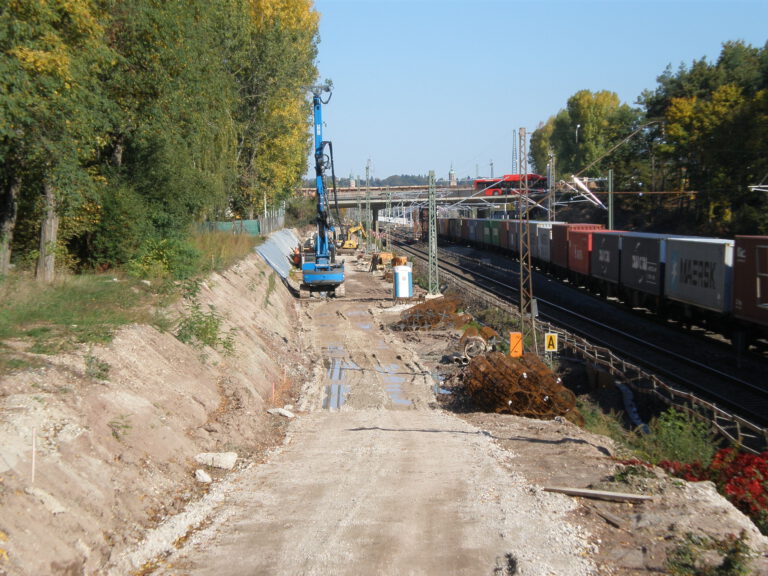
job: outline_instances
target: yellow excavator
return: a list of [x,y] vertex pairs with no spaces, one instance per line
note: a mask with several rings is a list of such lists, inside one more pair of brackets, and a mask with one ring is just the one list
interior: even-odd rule
[[353,251],[358,249],[360,241],[360,238],[367,239],[367,234],[362,223],[358,223],[358,224],[347,229],[339,246],[340,250],[349,250]]

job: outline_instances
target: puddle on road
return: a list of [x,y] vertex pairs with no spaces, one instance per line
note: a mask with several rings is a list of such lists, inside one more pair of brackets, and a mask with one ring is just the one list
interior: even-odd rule
[[350,388],[345,382],[345,371],[350,369],[358,371],[361,369],[354,363],[346,360],[346,349],[341,345],[330,345],[325,348],[326,356],[324,361],[327,368],[326,378],[332,382],[326,386],[325,395],[323,402],[323,409],[339,409],[346,401]]
[[401,365],[395,364],[379,365],[375,370],[382,374],[385,389],[391,401],[397,405],[412,405],[412,401],[404,397],[402,388],[402,384],[407,380],[396,372],[402,371]]
[[[333,410],[342,408],[346,401],[351,388],[346,380],[346,371],[351,370],[358,372],[364,371],[360,366],[348,359],[348,353],[344,346],[339,344],[332,344],[324,347],[324,364],[327,370],[326,379],[331,382],[325,388],[325,395],[323,401],[323,409]],[[402,375],[404,368],[395,362],[388,364],[381,364],[373,368],[376,373],[380,374],[386,393],[393,404],[400,406],[408,406],[414,404],[404,394],[403,388],[406,378]],[[388,349],[387,344],[382,342],[376,346],[376,350]]]

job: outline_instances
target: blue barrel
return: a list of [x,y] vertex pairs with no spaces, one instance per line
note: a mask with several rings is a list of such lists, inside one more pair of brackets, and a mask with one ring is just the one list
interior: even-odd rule
[[407,266],[393,266],[394,278],[394,295],[395,299],[404,298],[410,298],[413,296],[412,277],[412,272],[411,267]]

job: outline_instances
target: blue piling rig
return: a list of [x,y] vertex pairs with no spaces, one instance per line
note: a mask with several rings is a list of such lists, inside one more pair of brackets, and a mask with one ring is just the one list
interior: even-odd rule
[[[311,88],[313,97],[316,186],[317,212],[316,218],[317,230],[314,240],[314,255],[304,254],[301,267],[303,276],[300,294],[307,297],[310,292],[324,292],[329,295],[339,297],[344,295],[344,261],[336,262],[335,228],[332,223],[328,207],[328,199],[324,184],[324,175],[327,168],[331,168],[333,184],[335,190],[335,175],[333,171],[333,156],[331,142],[323,141],[322,128],[322,105],[327,104],[330,99],[330,84],[326,84]],[[328,99],[323,101],[320,95],[324,92],[329,92]],[[324,153],[327,145],[330,154]]]

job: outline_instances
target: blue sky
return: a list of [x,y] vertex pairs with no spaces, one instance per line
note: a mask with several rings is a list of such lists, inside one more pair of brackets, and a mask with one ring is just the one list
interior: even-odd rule
[[318,66],[321,79],[331,78],[335,87],[331,101],[323,108],[324,138],[333,142],[336,177],[364,176],[369,159],[373,178],[383,178],[395,174],[426,174],[431,170],[444,179],[452,165],[459,177],[490,174],[492,161],[494,175],[512,172],[513,145],[522,126],[529,132],[567,106],[567,99],[581,89],[614,91],[623,103],[633,105],[644,90],[656,88],[656,78],[671,64],[674,70],[701,58],[715,62],[725,41],[740,40],[759,48],[768,41],[768,0],[315,0],[315,9],[321,14]]

